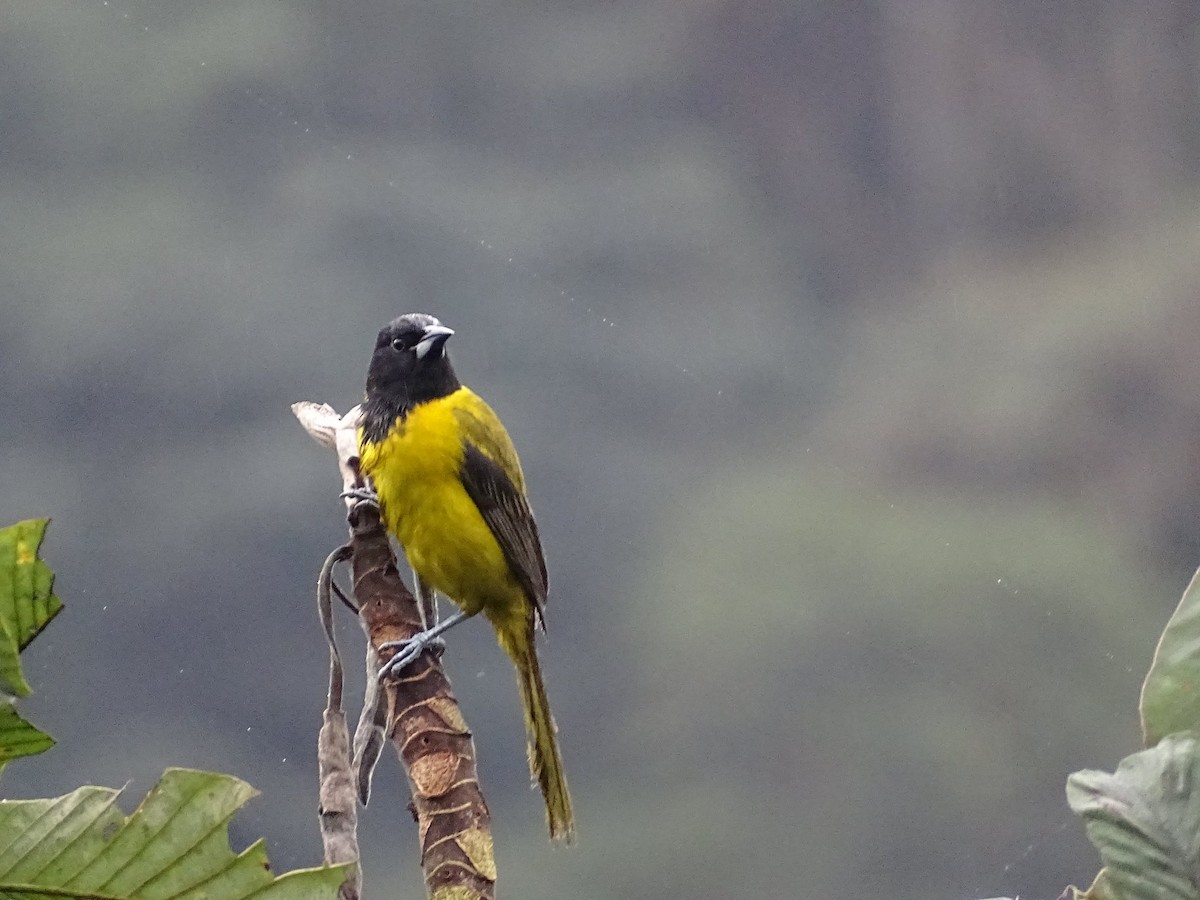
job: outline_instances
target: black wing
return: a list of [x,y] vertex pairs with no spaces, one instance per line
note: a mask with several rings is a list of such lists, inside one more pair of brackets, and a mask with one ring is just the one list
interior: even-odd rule
[[548,589],[548,578],[537,526],[527,500],[500,466],[469,442],[464,442],[465,451],[460,476],[462,483],[498,542],[514,574],[535,606],[539,621],[544,631],[544,612]]

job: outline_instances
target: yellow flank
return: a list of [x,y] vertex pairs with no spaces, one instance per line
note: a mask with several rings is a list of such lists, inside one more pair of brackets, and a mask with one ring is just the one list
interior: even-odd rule
[[[475,420],[483,413],[498,426],[500,422],[484,401],[464,386],[448,396],[417,405],[378,444],[360,442],[363,472],[373,479],[388,529],[403,546],[410,565],[424,580],[472,615],[483,610],[498,627],[523,625],[528,603],[502,552],[499,544],[459,479],[464,453],[463,413]],[[481,450],[495,460],[496,452],[480,446]],[[518,467],[516,483],[523,488]],[[504,442],[511,446],[500,425]]]

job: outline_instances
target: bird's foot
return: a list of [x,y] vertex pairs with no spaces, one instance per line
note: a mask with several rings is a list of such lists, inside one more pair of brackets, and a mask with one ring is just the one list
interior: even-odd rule
[[355,488],[342,492],[338,497],[346,499],[353,499],[360,503],[379,509],[379,498],[377,493],[372,489],[365,487]]
[[427,648],[440,658],[446,647],[446,642],[438,634],[423,630],[408,640],[387,642],[380,645],[377,651],[396,650],[395,655],[379,669],[378,677],[381,681],[390,676],[398,674],[418,659]]

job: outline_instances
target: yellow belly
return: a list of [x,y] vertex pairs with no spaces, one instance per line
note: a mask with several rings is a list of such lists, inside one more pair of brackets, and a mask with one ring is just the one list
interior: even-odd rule
[[413,571],[471,615],[485,610],[490,618],[524,617],[527,602],[493,534],[459,480],[464,451],[453,406],[474,396],[464,388],[455,394],[417,406],[378,443],[359,443],[363,471],[373,479],[387,528],[402,545]]

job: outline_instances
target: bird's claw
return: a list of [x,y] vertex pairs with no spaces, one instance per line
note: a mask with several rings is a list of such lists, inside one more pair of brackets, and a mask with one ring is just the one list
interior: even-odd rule
[[379,506],[379,499],[377,493],[369,488],[354,488],[341,492],[338,497],[345,499],[353,499],[361,503],[378,508]]
[[446,642],[439,636],[421,632],[407,640],[387,642],[379,646],[378,651],[395,649],[397,651],[393,657],[380,668],[378,675],[379,680],[398,674],[418,659],[425,650],[429,650],[439,659],[446,649]]

